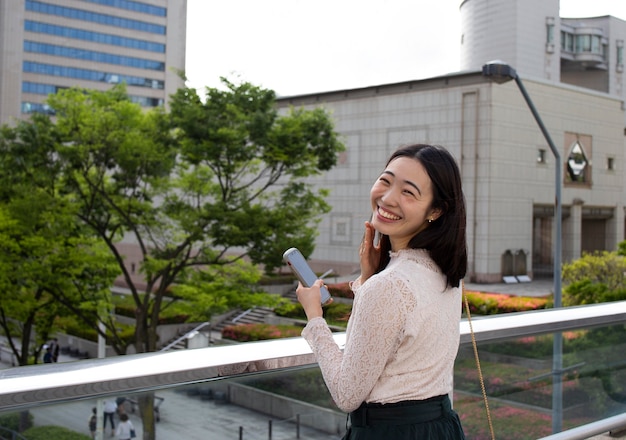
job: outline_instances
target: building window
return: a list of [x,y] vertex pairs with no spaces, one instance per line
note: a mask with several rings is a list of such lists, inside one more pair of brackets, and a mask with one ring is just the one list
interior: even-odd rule
[[95,3],[117,8],[124,9],[136,12],[148,14],[165,17],[167,12],[166,8],[155,6],[150,5],[145,3],[129,0],[82,0],[88,2]]
[[570,150],[566,161],[567,175],[567,181],[574,183],[588,183],[589,162],[583,147],[579,141],[576,141]]
[[561,31],[561,47],[562,51],[572,53],[574,52],[574,38],[573,34],[565,31]]
[[129,86],[135,86],[156,89],[164,89],[164,81],[149,78],[132,76],[94,70],[54,65],[24,61],[23,64],[23,72],[53,76],[57,76],[82,80],[102,82],[113,84],[124,82]]
[[331,243],[341,245],[351,244],[351,224],[352,220],[349,215],[336,215],[331,218]]
[[615,159],[612,157],[608,157],[607,160],[607,170],[613,171],[615,168]]
[[24,31],[60,36],[67,38],[94,42],[102,44],[117,46],[139,50],[161,53],[165,53],[166,46],[164,44],[110,34],[96,32],[34,21],[26,20],[24,26]]
[[104,14],[96,13],[90,11],[67,7],[59,6],[33,0],[26,0],[26,10],[43,14],[53,15],[74,20],[80,20],[85,22],[89,22],[101,25],[116,27],[157,34],[166,35],[166,27],[161,25]]
[[555,26],[554,21],[554,17],[547,17],[546,20],[546,26],[547,34],[546,43],[551,44],[555,43],[554,42],[554,32]]
[[616,69],[619,73],[623,71],[624,61],[624,41],[622,40],[617,40],[616,43]]
[[546,50],[549,54],[554,52],[554,44],[555,38],[554,34],[555,26],[554,21],[554,17],[546,17]]
[[544,149],[538,149],[537,162],[540,163],[546,163],[546,150]]

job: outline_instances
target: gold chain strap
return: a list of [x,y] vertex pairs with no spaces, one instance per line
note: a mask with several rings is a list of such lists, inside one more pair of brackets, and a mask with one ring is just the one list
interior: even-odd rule
[[470,311],[469,304],[465,291],[465,287],[462,280],[462,291],[464,299],[467,317],[470,330],[471,337],[479,378],[481,389],[486,411],[491,437],[492,440],[495,440],[495,435],[490,412],[487,396],[478,353],[477,345],[474,333],[472,324]]

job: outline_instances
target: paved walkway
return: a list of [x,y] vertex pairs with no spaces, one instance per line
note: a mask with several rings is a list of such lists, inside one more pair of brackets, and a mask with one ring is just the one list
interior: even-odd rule
[[477,284],[479,283],[466,283],[465,286],[466,290],[478,291],[486,293],[494,293],[511,294],[521,296],[539,297],[543,296],[547,296],[553,293],[554,288],[553,279],[537,279],[529,282],[515,283]]
[[[289,440],[297,438],[296,426],[293,420],[287,421],[272,420],[272,436],[269,436],[269,421],[271,417],[230,404],[203,400],[195,396],[190,396],[182,390],[161,390],[155,395],[164,398],[160,406],[160,421],[156,423],[156,438],[160,440],[173,440],[177,439],[194,440],[225,440],[229,439],[252,440]],[[88,435],[87,421],[96,402],[90,400],[31,409],[36,425],[56,425],[63,426]],[[300,440],[336,440],[342,436],[330,435],[310,428],[300,427]],[[142,438],[142,423],[137,414],[129,413],[130,419],[137,431],[138,438]],[[110,426],[106,427],[104,439],[110,439]]]

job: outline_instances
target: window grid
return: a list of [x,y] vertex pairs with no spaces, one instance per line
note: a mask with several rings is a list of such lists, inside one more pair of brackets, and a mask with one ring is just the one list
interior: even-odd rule
[[166,34],[166,27],[161,25],[109,15],[96,13],[78,9],[53,5],[33,0],[26,0],[26,10],[46,14],[59,16],[72,19],[96,23],[104,25],[111,26],[164,35]]
[[132,38],[128,38],[110,34],[95,32],[74,28],[39,22],[26,20],[24,27],[25,31],[45,34],[59,36],[67,38],[93,42],[110,45],[161,53],[165,53],[166,45]]
[[58,76],[84,80],[109,83],[113,84],[125,82],[127,85],[160,89],[164,89],[164,81],[142,77],[112,73],[87,69],[38,63],[29,61],[23,61],[23,71],[27,73],[33,73],[54,76]]
[[131,10],[129,11],[144,13],[153,15],[165,17],[167,12],[166,8],[155,6],[140,2],[129,0],[82,0],[84,1],[121,9]]
[[39,53],[69,58],[118,65],[150,70],[165,71],[165,65],[163,62],[150,60],[94,51],[78,48],[69,47],[29,41],[24,41],[24,52]]

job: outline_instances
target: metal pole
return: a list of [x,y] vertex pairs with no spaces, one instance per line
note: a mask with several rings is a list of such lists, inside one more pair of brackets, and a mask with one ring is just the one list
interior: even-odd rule
[[[104,436],[104,421],[103,417],[104,399],[98,399],[96,403],[96,427],[95,440],[103,440]],[[103,335],[105,332],[105,326],[102,320],[106,314],[101,312],[99,315],[99,319],[98,326],[99,330],[98,336],[97,357],[100,359],[106,357],[106,340]]]
[[[562,307],[561,288],[561,272],[562,242],[561,238],[562,224],[561,177],[562,172],[561,161],[561,157],[540,117],[521,80],[516,73],[514,79],[552,151],[555,158],[555,211],[554,215],[555,225],[555,240],[553,276],[554,288],[554,308]],[[557,331],[554,335],[553,346],[553,385],[552,408],[553,412],[552,423],[552,428],[554,434],[562,431],[562,374],[563,370],[562,361],[562,333]]]
[[297,414],[296,417],[296,438],[299,439],[300,439],[300,414]]

